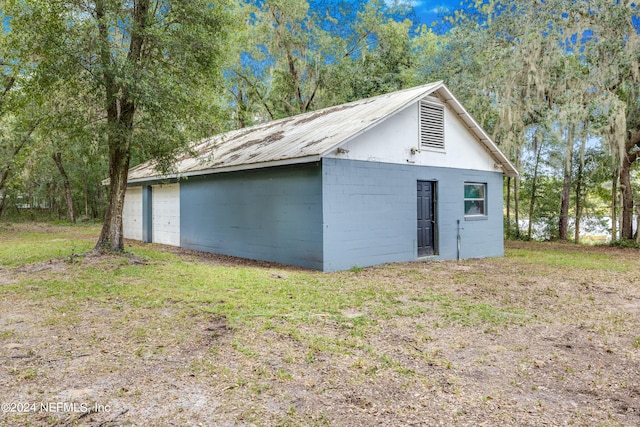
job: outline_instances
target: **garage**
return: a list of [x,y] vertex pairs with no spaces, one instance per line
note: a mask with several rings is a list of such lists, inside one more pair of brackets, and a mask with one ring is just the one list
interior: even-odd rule
[[441,81],[230,132],[194,142],[189,155],[178,157],[170,175],[163,175],[152,160],[129,170],[128,186],[143,186],[143,241],[179,246],[190,249],[329,271],[334,271],[391,262],[431,259],[462,259],[503,255],[503,177],[517,177],[516,169]]
[[180,184],[172,184],[170,185],[154,185],[152,188],[152,239],[153,243],[158,243],[176,246],[180,245]]
[[143,236],[142,209],[142,187],[131,187],[126,190],[123,212],[123,231],[124,237],[128,239],[141,240]]

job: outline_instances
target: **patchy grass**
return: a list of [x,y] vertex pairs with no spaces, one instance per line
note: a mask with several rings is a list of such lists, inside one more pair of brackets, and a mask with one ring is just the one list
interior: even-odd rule
[[53,226],[45,224],[0,224],[0,266],[13,266],[64,257],[71,259],[74,255],[80,254],[91,250],[95,244],[96,234],[100,228],[96,226]]
[[[583,246],[577,246],[572,244],[544,243],[530,242],[525,245],[514,243],[513,247],[507,249],[506,253],[507,257],[517,259],[522,262],[538,266],[545,266],[555,269],[560,269],[565,268],[604,271],[612,271],[623,272],[636,267],[634,260],[627,257],[618,258],[611,255],[616,253],[616,251],[600,250],[603,248],[590,248]],[[584,255],[588,252],[588,256]]]
[[459,261],[394,264],[327,274],[290,267],[129,242],[125,256],[97,256],[90,253],[100,228],[26,224],[0,225],[0,359],[6,369],[0,372],[0,383],[8,400],[81,401],[109,404],[114,412],[90,414],[0,414],[0,425],[105,424],[181,424],[334,425],[419,424],[472,425],[480,423],[499,425],[539,425],[551,420],[559,424],[592,425],[640,425],[640,396],[638,392],[640,271],[636,250],[535,243],[509,243],[505,258]]
[[[260,268],[250,266],[214,265],[198,262],[197,258],[163,252],[159,246],[134,244],[124,256],[107,256],[93,260],[83,260],[81,253],[90,249],[97,232],[96,227],[85,227],[70,233],[74,238],[64,238],[66,229],[48,233],[18,232],[0,246],[0,259],[5,266],[16,266],[18,272],[36,272],[40,274],[26,274],[20,281],[5,286],[4,291],[27,296],[35,300],[54,298],[63,301],[97,301],[108,303],[116,299],[138,306],[151,307],[172,305],[176,303],[199,306],[203,310],[226,316],[233,321],[250,323],[254,318],[284,318],[290,323],[314,322],[319,318],[329,318],[335,321],[372,325],[363,313],[359,320],[346,318],[342,311],[373,312],[376,318],[415,317],[434,310],[441,314],[443,322],[472,325],[484,322],[498,324],[520,321],[527,316],[522,310],[512,307],[495,306],[485,302],[481,303],[454,296],[443,289],[440,293],[417,282],[414,288],[402,290],[390,285],[389,281],[402,280],[407,274],[415,280],[427,280],[424,271],[408,271],[387,266],[389,276],[383,282],[371,278],[379,272],[371,268],[367,274],[361,269],[329,275],[322,273],[284,267]],[[28,266],[41,260],[49,260],[41,264]],[[131,262],[140,259],[145,262]]]

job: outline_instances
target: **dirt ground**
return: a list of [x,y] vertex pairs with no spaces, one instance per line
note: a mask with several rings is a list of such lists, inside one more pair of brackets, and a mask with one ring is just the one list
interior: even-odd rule
[[[221,426],[281,425],[330,426],[640,426],[640,266],[629,271],[545,267],[515,256],[498,259],[409,263],[363,269],[357,275],[403,290],[396,298],[399,316],[380,316],[374,304],[343,311],[355,323],[365,318],[372,322],[363,336],[355,336],[350,325],[321,316],[312,322],[290,324],[286,318],[262,319],[231,325],[226,318],[192,306],[168,305],[144,308],[117,299],[108,304],[88,300],[72,307],[57,299],[35,299],[2,292],[2,286],[39,273],[38,268],[68,268],[61,262],[0,269],[0,425],[175,426],[188,425]],[[458,322],[427,297],[434,287],[450,296],[457,310],[507,305],[519,309],[502,315],[513,318],[497,321]],[[586,257],[603,255],[628,262],[638,258],[638,250],[566,246]],[[266,269],[274,266],[203,254],[201,262],[251,265]],[[531,243],[509,243],[511,249],[538,247]],[[198,254],[177,251],[192,261]]]

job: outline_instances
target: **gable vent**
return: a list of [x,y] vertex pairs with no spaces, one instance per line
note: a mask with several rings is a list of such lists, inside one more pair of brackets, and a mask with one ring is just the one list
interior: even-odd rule
[[426,102],[420,102],[420,139],[422,147],[438,149],[444,149],[444,106]]

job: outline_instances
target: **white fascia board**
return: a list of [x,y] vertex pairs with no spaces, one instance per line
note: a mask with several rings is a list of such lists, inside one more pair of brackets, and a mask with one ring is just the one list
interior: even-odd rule
[[444,95],[445,102],[450,105],[471,131],[476,134],[476,135],[479,140],[490,153],[503,167],[504,172],[507,176],[514,177],[520,176],[517,170],[515,167],[482,128],[448,89],[445,85],[441,85],[435,90]]
[[193,176],[209,175],[218,173],[238,171],[260,169],[270,167],[309,163],[315,162],[320,160],[320,156],[314,155],[315,156],[310,156],[273,161],[260,163],[246,164],[224,167],[219,167],[182,173],[133,179],[128,180],[128,183],[134,184],[152,181],[187,178]]

